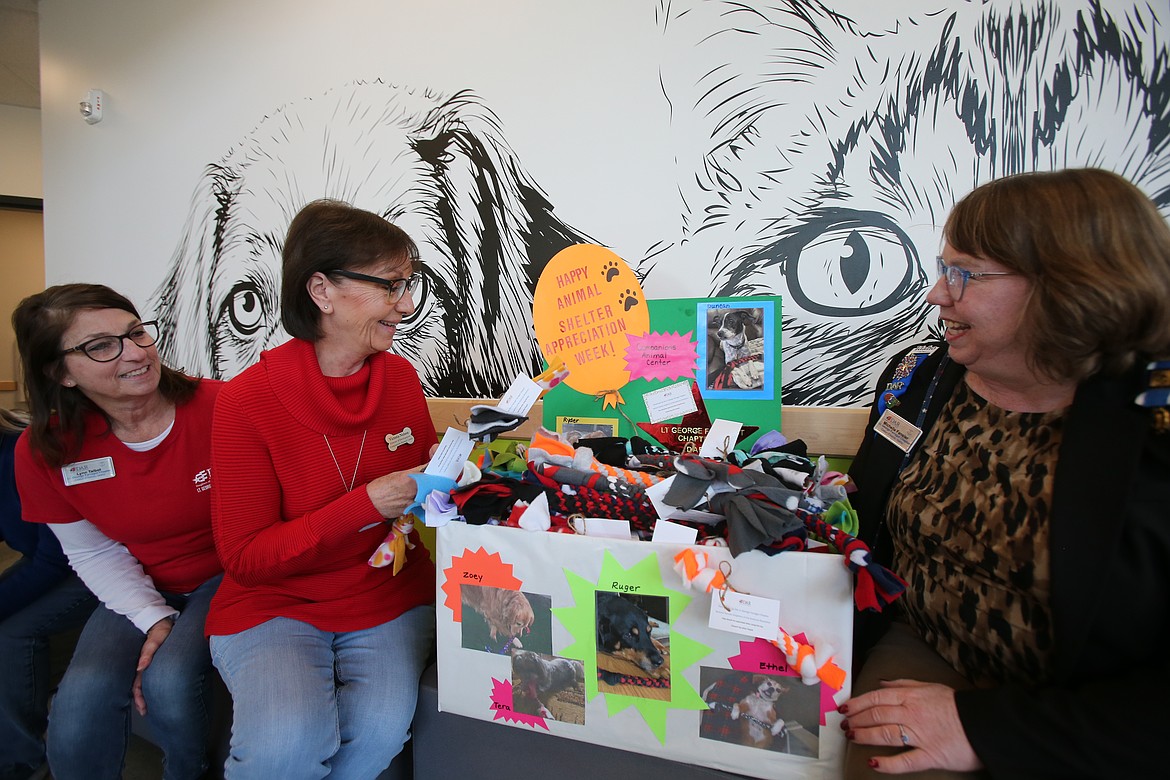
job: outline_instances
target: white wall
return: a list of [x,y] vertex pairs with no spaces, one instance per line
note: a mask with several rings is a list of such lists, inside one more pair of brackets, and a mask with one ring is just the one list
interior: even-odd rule
[[41,111],[34,109],[0,104],[0,195],[34,198],[43,198],[42,168]]

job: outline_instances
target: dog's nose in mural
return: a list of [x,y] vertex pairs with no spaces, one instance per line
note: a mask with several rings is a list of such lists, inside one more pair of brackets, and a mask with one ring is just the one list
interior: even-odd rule
[[520,372],[534,376],[543,367],[531,324],[532,292],[543,265],[563,247],[593,240],[560,221],[538,185],[529,178],[503,138],[498,119],[469,92],[448,96],[374,82],[350,84],[321,96],[284,105],[265,119],[222,159],[205,167],[168,277],[155,296],[165,334],[164,359],[203,376],[229,378],[256,361],[262,350],[286,340],[279,314],[282,241],[290,219],[308,200],[331,197],[380,214],[406,230],[420,245],[425,266],[423,283],[413,293],[417,310],[398,327],[394,349],[413,361],[430,396],[497,397]]

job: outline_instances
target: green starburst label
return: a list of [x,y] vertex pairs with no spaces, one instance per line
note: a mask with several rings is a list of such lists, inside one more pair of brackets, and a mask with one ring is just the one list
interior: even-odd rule
[[[692,598],[684,592],[669,589],[663,584],[657,554],[650,554],[627,570],[606,550],[597,582],[593,582],[567,569],[563,570],[576,606],[555,608],[551,610],[573,636],[575,641],[561,651],[562,656],[584,659],[587,698],[591,700],[604,694],[609,717],[630,707],[636,708],[661,743],[665,744],[667,714],[669,710],[707,710],[707,704],[685,678],[683,672],[711,653],[712,649],[680,633],[674,628]],[[599,690],[596,606],[598,591],[636,593],[641,597],[662,597],[668,602],[669,624],[669,694],[659,686],[654,693],[658,699]]]

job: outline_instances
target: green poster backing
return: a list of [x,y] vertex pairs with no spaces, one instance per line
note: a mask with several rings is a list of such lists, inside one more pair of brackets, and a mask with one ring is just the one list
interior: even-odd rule
[[[754,301],[774,301],[774,315],[770,324],[773,331],[773,349],[766,370],[775,371],[774,395],[772,399],[703,399],[711,420],[720,418],[760,427],[758,431],[740,443],[740,449],[749,446],[761,435],[772,430],[781,430],[781,352],[782,312],[780,296],[756,296],[750,297],[689,298],[648,300],[651,332],[689,334],[698,351],[696,339],[699,335],[697,318],[699,305],[703,303],[733,303],[743,307],[751,307]],[[576,391],[563,382],[544,395],[543,421],[544,427],[555,430],[557,416],[606,418],[618,420],[619,435],[626,437],[637,435],[648,438],[640,428],[636,428],[613,408],[602,410],[602,400]],[[625,415],[637,422],[649,422],[643,397],[647,392],[683,381],[696,382],[696,371],[687,376],[669,380],[634,379],[619,390],[625,402],[623,409]]]

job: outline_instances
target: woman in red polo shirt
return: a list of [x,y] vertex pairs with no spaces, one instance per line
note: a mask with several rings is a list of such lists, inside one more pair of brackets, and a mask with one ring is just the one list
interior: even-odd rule
[[50,712],[47,747],[50,768],[56,780],[120,778],[126,746],[130,703],[145,715],[164,754],[164,778],[199,778],[207,768],[207,681],[212,668],[203,628],[208,606],[222,575],[210,532],[210,418],[221,383],[187,377],[161,364],[156,348],[157,325],[143,321],[129,300],[104,285],[70,284],[50,288],[21,302],[12,316],[29,394],[31,423],[16,445],[16,470],[25,521],[50,523],[74,569],[102,603],[87,622]]

